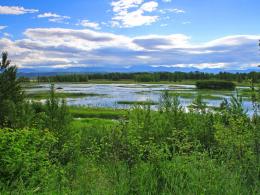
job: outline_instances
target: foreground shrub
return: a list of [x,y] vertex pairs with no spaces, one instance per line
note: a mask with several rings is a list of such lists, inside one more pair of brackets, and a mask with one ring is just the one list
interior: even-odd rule
[[221,89],[234,90],[235,88],[235,84],[233,82],[225,81],[209,80],[205,80],[207,81],[197,81],[196,83],[196,87],[199,89]]
[[53,146],[56,142],[55,137],[48,131],[41,131],[34,129],[24,129],[20,130],[4,129],[0,129],[0,176],[0,191],[4,189],[12,190],[21,188],[21,187],[33,189],[40,189],[48,182],[48,178],[53,168],[49,154]]
[[218,123],[215,125],[216,129],[215,137],[218,143],[219,156],[218,159],[225,160],[225,164],[231,169],[238,170],[249,186],[259,186],[259,177],[260,171],[259,160],[259,156],[256,150],[256,140],[254,139],[255,133],[253,127],[248,119],[242,116],[234,118],[232,117],[228,119],[228,124],[224,125],[225,124]]

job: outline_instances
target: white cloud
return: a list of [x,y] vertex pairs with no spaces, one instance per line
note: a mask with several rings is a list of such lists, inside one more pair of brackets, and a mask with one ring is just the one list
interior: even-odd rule
[[187,36],[182,34],[175,34],[173,35],[169,35],[165,36],[159,35],[149,35],[136,37],[132,40],[133,42],[141,47],[146,50],[154,51],[168,49],[180,48],[184,48],[189,47],[189,43],[188,42],[190,39],[191,38]]
[[117,0],[118,1],[113,1],[111,4],[113,8],[113,11],[117,13],[119,13],[124,12],[131,8],[137,7],[141,4],[142,4],[144,0]]
[[[84,26],[82,27],[89,28],[97,30],[100,30],[101,28],[99,24],[100,23],[92,22],[88,21],[90,20],[82,20],[76,25]],[[105,26],[105,23],[104,24]]]
[[181,23],[184,25],[191,24],[191,22],[190,21],[186,21]]
[[134,37],[133,38],[126,36],[94,31],[85,29],[83,30],[76,30],[60,28],[38,28],[34,29],[28,29],[24,32],[25,38],[13,41],[7,38],[0,39],[0,51],[6,50],[10,52],[10,57],[14,63],[23,67],[57,67],[88,66],[129,67],[141,65],[142,66],[158,66],[191,68],[189,67],[204,68],[239,69],[256,67],[260,62],[258,52],[258,42],[260,35],[237,35],[225,37],[199,44],[192,44],[190,37],[182,34],[162,35],[150,35]]
[[186,13],[186,11],[182,9],[174,8],[166,8],[168,9],[164,9],[160,10],[160,13],[164,14],[169,13],[182,14]]
[[65,21],[71,18],[68,16],[64,16],[56,14],[57,13],[45,12],[47,13],[40,14],[36,17],[41,18],[49,18],[47,19],[51,22],[62,23],[69,23]]
[[41,18],[51,18],[49,17],[58,18],[62,16],[59,15],[54,13],[48,12],[46,13],[40,14],[36,17]]
[[194,67],[202,70],[206,68],[224,68],[228,65],[230,64],[224,63],[199,63],[197,64],[181,64],[165,65],[152,65],[152,67],[161,67],[174,68],[178,67],[176,68],[194,68]]
[[164,24],[166,23],[159,25],[162,27],[167,27],[168,25],[169,24]]
[[166,3],[172,2],[172,0],[161,0]]
[[2,30],[8,27],[6,26],[0,26],[0,30]]
[[12,35],[8,33],[4,33],[2,34],[6,37],[12,37]]
[[36,9],[27,9],[23,7],[13,6],[0,6],[0,14],[7,15],[20,15],[30,13],[35,13],[39,11]]
[[[113,1],[111,4],[114,15],[112,19],[112,27],[115,27],[128,28],[146,25],[150,25],[158,20],[159,16],[153,15],[146,15],[147,13],[151,13],[155,11],[158,7],[158,3],[155,1],[144,2],[143,0],[129,0],[127,1],[123,0],[119,0],[117,1]],[[131,9],[136,9],[134,10]]]
[[141,5],[140,10],[144,11],[145,12],[151,12],[156,10],[158,6],[158,3],[154,1],[152,1],[142,4],[142,7]]
[[68,24],[70,23],[65,20],[69,18],[60,17],[62,18],[50,18],[48,19],[50,22],[61,23]]

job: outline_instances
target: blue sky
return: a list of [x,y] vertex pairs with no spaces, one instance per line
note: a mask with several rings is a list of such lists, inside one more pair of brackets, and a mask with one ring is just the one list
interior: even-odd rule
[[251,68],[255,68],[260,62],[257,45],[260,38],[259,12],[260,1],[256,0],[97,0],[93,1],[89,0],[60,1],[56,0],[0,0],[0,50],[7,50],[15,63],[21,67],[36,68],[40,67],[53,68],[62,68],[79,66],[128,67],[143,65],[150,66],[182,67],[235,69],[239,70]]

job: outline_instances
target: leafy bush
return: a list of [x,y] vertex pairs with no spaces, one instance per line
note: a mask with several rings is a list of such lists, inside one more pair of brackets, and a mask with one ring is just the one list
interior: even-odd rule
[[203,81],[197,81],[196,83],[196,87],[199,89],[221,89],[234,90],[235,88],[235,84],[233,82],[227,81],[210,80],[207,80]]
[[55,168],[52,163],[50,157],[50,153],[53,147],[57,141],[53,134],[47,130],[41,131],[34,129],[23,129],[19,130],[5,129],[0,129],[0,152],[1,156],[0,161],[0,189],[16,189],[20,187],[30,188],[32,189],[41,188],[47,183],[52,170]]

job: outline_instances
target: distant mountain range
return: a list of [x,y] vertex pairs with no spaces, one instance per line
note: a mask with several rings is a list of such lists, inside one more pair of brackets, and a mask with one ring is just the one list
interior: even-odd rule
[[200,71],[198,72],[213,73],[226,72],[235,73],[239,72],[240,73],[248,73],[254,71],[260,71],[260,68],[255,68],[243,70],[235,70],[217,69],[213,69],[209,68],[205,69],[192,68],[170,67],[161,67],[141,66],[134,66],[129,68],[111,67],[80,67],[58,68],[22,68],[18,70],[20,76],[35,76],[39,75],[44,76],[48,76],[60,74],[64,74],[77,73],[75,74],[84,73],[103,73],[120,72],[124,73],[143,72],[191,72]]

